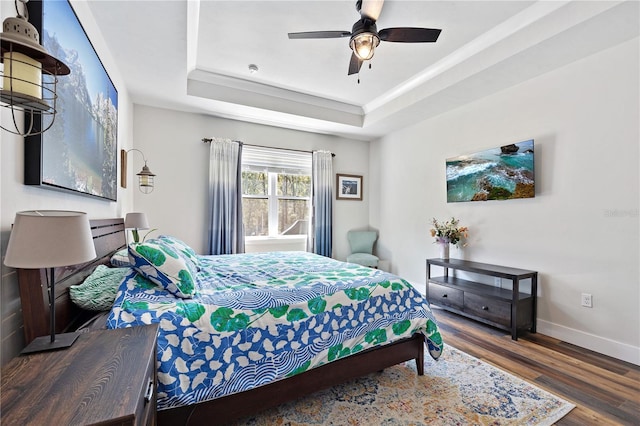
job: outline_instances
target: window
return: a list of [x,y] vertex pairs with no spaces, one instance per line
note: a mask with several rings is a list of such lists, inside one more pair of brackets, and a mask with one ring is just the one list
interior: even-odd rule
[[246,237],[294,235],[304,235],[308,233],[311,210],[311,168],[312,160],[311,153],[249,146],[244,145],[242,156],[243,220]]

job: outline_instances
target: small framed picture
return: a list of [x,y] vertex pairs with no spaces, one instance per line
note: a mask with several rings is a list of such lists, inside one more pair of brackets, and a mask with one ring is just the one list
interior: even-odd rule
[[341,200],[363,200],[362,190],[363,180],[362,176],[341,174],[336,174],[336,191],[337,189],[336,199]]

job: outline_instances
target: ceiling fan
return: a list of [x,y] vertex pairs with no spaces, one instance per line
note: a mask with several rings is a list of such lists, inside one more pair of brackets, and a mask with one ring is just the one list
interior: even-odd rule
[[431,42],[436,42],[440,34],[440,29],[404,27],[387,28],[377,31],[376,22],[381,12],[384,0],[357,0],[356,7],[361,17],[353,26],[351,31],[317,31],[288,33],[289,39],[313,39],[350,37],[349,45],[352,51],[348,72],[348,76],[359,72],[364,61],[370,60],[374,56],[374,51],[381,41],[410,43]]

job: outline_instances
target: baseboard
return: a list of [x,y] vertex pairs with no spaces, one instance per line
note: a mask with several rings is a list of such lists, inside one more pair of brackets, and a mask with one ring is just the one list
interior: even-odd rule
[[549,322],[538,318],[536,324],[538,333],[546,335],[590,350],[640,366],[640,348],[624,343],[605,338],[578,330]]
[[[537,332],[566,342],[587,349],[627,362],[640,366],[640,347],[637,347],[574,329],[537,318],[536,323],[536,328]],[[421,283],[410,282],[424,297],[425,293],[425,285]]]

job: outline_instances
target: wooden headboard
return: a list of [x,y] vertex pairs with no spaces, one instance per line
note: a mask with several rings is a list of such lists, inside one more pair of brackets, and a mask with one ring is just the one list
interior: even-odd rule
[[[69,286],[79,284],[100,264],[108,264],[111,256],[117,251],[126,246],[126,237],[123,218],[92,220],[90,222],[97,258],[87,263],[65,267],[55,268],[55,298],[56,334],[75,329],[94,313],[83,310],[72,303],[69,294]],[[24,328],[25,344],[29,344],[35,337],[50,335],[49,319],[50,315],[49,286],[46,277],[46,269],[17,269]],[[36,240],[32,244],[39,244]],[[64,246],[59,248],[64,251]]]

